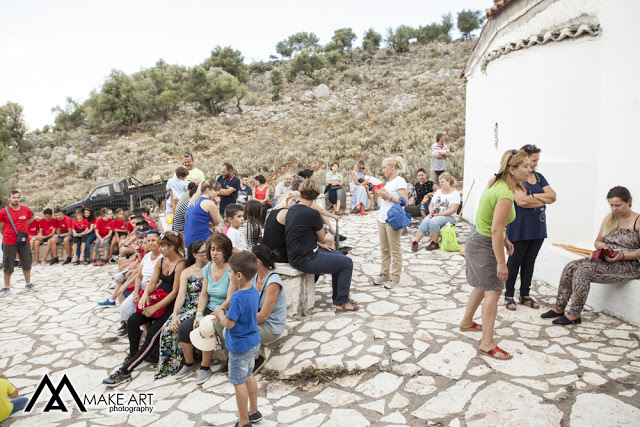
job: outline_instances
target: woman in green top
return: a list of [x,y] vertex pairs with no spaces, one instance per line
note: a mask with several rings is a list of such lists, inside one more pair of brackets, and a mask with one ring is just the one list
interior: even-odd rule
[[[524,191],[523,183],[531,172],[529,158],[525,152],[513,149],[504,153],[501,160],[499,172],[490,180],[487,188],[483,191],[476,214],[475,229],[471,231],[466,241],[466,275],[468,283],[475,288],[470,295],[465,313],[460,325],[460,331],[479,331],[483,333],[479,348],[481,353],[498,359],[511,360],[511,355],[497,346],[493,336],[497,307],[508,273],[505,257],[505,248],[510,255],[513,251],[513,246],[505,236],[506,225],[515,219],[515,211],[513,203],[513,194],[516,189]],[[484,299],[482,314],[482,326],[472,321],[477,309]]]
[[[232,254],[232,243],[228,237],[220,233],[215,233],[206,240],[206,256],[210,262],[203,268],[203,284],[195,316],[181,322],[178,328],[179,341],[183,352],[185,364],[175,376],[180,379],[196,369],[194,354],[194,347],[191,342],[190,335],[191,331],[197,328],[203,317],[212,313],[214,309],[218,306],[228,309],[231,296],[238,286],[230,285],[228,266],[228,261]],[[206,381],[212,373],[209,367],[214,351],[203,351],[201,365],[195,383],[200,384]]]

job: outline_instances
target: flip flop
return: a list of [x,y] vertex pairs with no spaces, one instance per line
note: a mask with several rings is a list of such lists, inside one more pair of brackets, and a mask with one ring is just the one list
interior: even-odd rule
[[[497,346],[493,349],[488,351],[486,351],[479,349],[480,353],[487,356],[500,360],[508,360],[512,359],[513,356],[504,350]],[[505,357],[499,357],[495,355],[498,353],[503,353]]]
[[470,327],[463,328],[459,328],[461,332],[462,331],[477,331],[482,332],[482,325],[478,324],[474,322]]

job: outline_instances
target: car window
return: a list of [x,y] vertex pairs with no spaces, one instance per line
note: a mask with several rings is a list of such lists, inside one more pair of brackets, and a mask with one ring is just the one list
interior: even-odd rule
[[122,188],[120,182],[114,182],[113,184],[114,192],[116,193],[120,193],[122,192]]
[[104,197],[108,197],[110,194],[109,187],[107,186],[97,187],[92,193],[91,192],[90,199],[94,199]]

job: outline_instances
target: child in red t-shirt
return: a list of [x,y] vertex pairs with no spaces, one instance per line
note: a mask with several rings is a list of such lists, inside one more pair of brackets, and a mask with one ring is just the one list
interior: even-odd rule
[[[96,239],[94,245],[94,260],[92,260],[92,265],[97,266],[102,266],[106,264],[108,259],[110,259],[110,245],[113,234],[113,221],[112,219],[113,211],[107,208],[103,208],[100,212],[102,217],[96,220],[95,227],[95,231]],[[101,244],[104,249],[104,258],[98,262],[97,259]]]
[[53,216],[53,211],[48,208],[43,211],[43,219],[39,221],[39,230],[37,235],[32,239],[35,240],[34,247],[34,262],[37,263],[39,253],[40,245],[46,242],[44,255],[41,259],[40,263],[45,265],[46,259],[50,251],[50,248],[48,242],[55,234],[56,230],[58,227],[58,221]]
[[119,247],[120,241],[125,239],[130,234],[125,223],[125,213],[123,209],[116,209],[116,217],[113,221],[113,230],[114,234],[111,243],[110,248],[110,252],[114,254],[114,258],[111,258],[110,262],[116,262],[118,253],[116,251]]
[[75,252],[72,261],[73,264],[77,265],[85,260],[84,253],[84,248],[88,237],[91,232],[91,229],[89,219],[84,217],[84,210],[81,209],[76,212],[76,218],[72,222],[72,228],[73,244],[76,245]]

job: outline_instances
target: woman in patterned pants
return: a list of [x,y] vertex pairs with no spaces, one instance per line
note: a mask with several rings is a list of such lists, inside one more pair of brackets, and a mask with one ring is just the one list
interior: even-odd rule
[[[542,318],[550,318],[559,317],[552,322],[558,325],[567,325],[581,323],[580,314],[587,299],[591,282],[606,283],[612,283],[626,281],[640,278],[640,227],[639,214],[631,210],[632,198],[627,188],[619,186],[611,189],[608,193],[607,198],[611,211],[604,220],[594,245],[596,249],[608,249],[616,251],[615,256],[591,261],[587,258],[569,262],[565,267],[561,275],[556,302],[553,309],[541,315]],[[570,299],[572,304],[565,315],[565,309]]]

